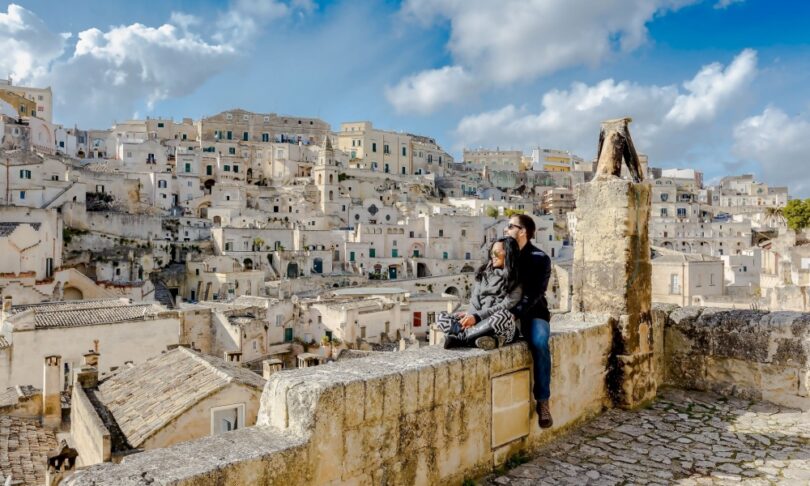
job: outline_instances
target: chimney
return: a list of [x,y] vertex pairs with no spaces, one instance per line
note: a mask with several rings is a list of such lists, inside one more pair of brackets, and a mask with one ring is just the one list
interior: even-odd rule
[[224,354],[224,358],[226,362],[240,363],[241,361],[241,357],[242,353],[240,352],[231,352],[225,351]]
[[83,365],[93,367],[98,367],[99,358],[99,354],[97,351],[97,345],[95,350],[88,351],[87,353],[83,354]]
[[13,302],[12,297],[11,295],[7,295],[3,297],[3,305],[2,309],[4,313],[6,313],[10,312]]
[[282,370],[283,364],[280,359],[269,359],[262,362],[263,366],[263,377],[265,380],[269,380],[270,376]]
[[43,398],[43,405],[42,409],[43,417],[43,425],[52,428],[58,428],[61,424],[61,360],[61,356],[55,355],[45,356],[44,366],[42,396]]
[[74,384],[77,384],[83,388],[94,388],[98,386],[98,376],[99,378],[98,368],[99,354],[94,351],[89,351],[83,355],[83,365],[79,371],[75,374]]

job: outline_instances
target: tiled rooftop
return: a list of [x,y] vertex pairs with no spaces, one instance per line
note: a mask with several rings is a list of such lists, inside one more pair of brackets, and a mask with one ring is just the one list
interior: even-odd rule
[[67,301],[27,305],[13,306],[10,314],[14,315],[29,310],[33,310],[36,329],[84,326],[141,320],[167,310],[158,304],[148,303],[131,304],[126,299],[104,299],[72,302]]
[[38,419],[30,419],[7,416],[0,416],[0,473],[4,481],[10,474],[12,479],[11,484],[15,484],[19,481],[26,485],[41,485],[45,483],[46,466],[48,453],[57,447],[57,442],[53,433],[41,427]]
[[229,363],[219,358],[203,355],[183,347],[179,347],[127,370],[122,371],[104,381],[99,387],[99,398],[112,414],[131,447],[139,447],[146,439],[201,400],[232,383],[238,383],[261,390],[266,382],[262,377],[244,368]]

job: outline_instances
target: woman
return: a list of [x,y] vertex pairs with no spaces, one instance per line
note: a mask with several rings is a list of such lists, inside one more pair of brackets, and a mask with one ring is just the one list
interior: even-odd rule
[[510,237],[504,237],[497,240],[491,245],[487,261],[481,265],[476,274],[468,312],[451,315],[443,312],[438,316],[437,325],[445,334],[444,349],[474,346],[484,349],[493,349],[498,344],[493,335],[504,343],[509,343],[514,339],[517,327],[515,320],[509,310],[520,300],[522,293],[519,284],[517,261],[519,252],[519,247],[516,240]]

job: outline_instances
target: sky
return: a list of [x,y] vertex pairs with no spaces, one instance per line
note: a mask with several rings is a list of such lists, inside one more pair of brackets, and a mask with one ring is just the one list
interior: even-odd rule
[[431,136],[458,159],[464,147],[532,150],[533,146],[569,150],[587,159],[595,156],[600,120],[632,116],[631,132],[638,150],[648,155],[651,167],[700,169],[709,183],[727,175],[751,173],[770,185],[787,185],[792,196],[810,197],[810,2],[799,0],[348,0],[234,0],[230,1],[148,0],[142,2],[33,0],[11,3],[0,0],[0,77],[10,75],[16,84],[53,87],[55,122],[82,128],[107,128],[117,121],[146,117],[199,118],[233,108],[323,118],[337,131],[342,121],[370,120],[378,128]]

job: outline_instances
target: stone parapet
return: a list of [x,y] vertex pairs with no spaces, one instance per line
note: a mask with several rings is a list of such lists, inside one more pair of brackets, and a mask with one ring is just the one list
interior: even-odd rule
[[654,319],[664,328],[663,378],[666,383],[674,386],[766,401],[810,411],[810,314],[795,312],[773,312],[746,310],[730,310],[694,307],[655,306]]
[[650,185],[613,178],[576,185],[577,216],[572,277],[573,296],[572,309],[584,312],[605,312],[613,317],[613,346],[609,368],[610,395],[615,405],[628,408],[639,406],[653,399],[657,390],[653,358],[654,338],[650,314],[651,298],[651,261],[648,234],[650,206]]
[[430,347],[396,353],[382,353],[363,358],[274,374],[265,387],[257,426],[126,457],[120,465],[99,465],[77,472],[63,484],[126,485],[159,484],[188,485],[217,484],[297,485],[312,484],[460,484],[465,479],[486,473],[513,454],[533,450],[565,430],[600,413],[609,403],[605,374],[613,339],[609,316],[602,315],[566,314],[552,319],[552,409],[556,427],[540,430],[530,397],[531,359],[524,342],[487,352],[475,349],[452,350]]

